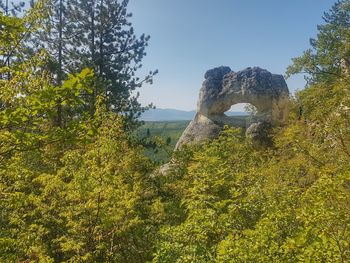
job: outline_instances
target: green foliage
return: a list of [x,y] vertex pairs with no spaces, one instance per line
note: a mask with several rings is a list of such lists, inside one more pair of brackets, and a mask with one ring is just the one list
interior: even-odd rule
[[[42,22],[46,18],[44,1],[38,3],[21,18],[0,14],[1,29],[5,33],[0,35],[0,83],[0,262],[260,262],[350,262],[350,256],[350,75],[346,72],[349,1],[339,1],[325,17],[327,24],[321,26],[318,38],[312,42],[313,51],[309,51],[290,68],[290,74],[307,69],[312,81],[306,89],[297,93],[291,104],[291,112],[288,124],[274,131],[273,147],[256,150],[239,129],[226,128],[217,139],[176,151],[167,165],[161,168],[166,174],[158,173],[153,161],[146,157],[144,147],[133,141],[125,131],[131,126],[128,119],[105,108],[114,96],[109,97],[100,89],[105,80],[113,80],[107,88],[128,89],[119,95],[128,101],[125,110],[136,101],[129,96],[132,88],[127,85],[136,83],[133,75],[124,78],[124,72],[112,78],[101,79],[99,61],[93,61],[92,69],[84,68],[77,73],[57,75],[66,65],[62,62],[55,70],[47,67],[53,61],[53,54],[44,50],[28,54],[27,38],[43,29]],[[175,143],[186,123],[149,123],[136,132],[146,146],[163,146],[165,151]],[[96,2],[97,13],[88,12],[91,2],[77,1],[84,9],[84,15],[96,15],[97,24],[114,1]],[[126,26],[123,36],[134,36],[127,22],[126,0],[118,6]],[[135,58],[139,64],[147,37],[138,41],[132,37],[139,53]],[[113,43],[107,50],[115,51],[117,40],[113,37],[104,43]],[[85,45],[102,43],[89,38],[80,40]],[[127,53],[123,66],[129,67],[131,53]],[[80,55],[87,59],[92,55],[88,52]],[[126,86],[118,86],[118,81],[126,81]],[[60,113],[62,118],[58,126],[57,120]],[[157,138],[151,136],[164,134]]]
[[[30,35],[41,29],[40,25],[45,15],[45,2],[37,2],[22,18],[18,18],[1,15],[1,21],[5,34],[1,41],[3,64],[1,68],[0,113],[0,162],[1,216],[0,261],[5,262],[27,261],[48,262],[78,261],[91,262],[144,262],[151,259],[158,226],[162,217],[162,205],[156,196],[156,191],[149,174],[153,167],[151,163],[143,154],[143,150],[140,146],[131,144],[124,132],[125,124],[121,116],[106,112],[104,105],[107,98],[96,94],[93,105],[85,98],[95,92],[96,79],[92,70],[83,68],[80,73],[68,74],[60,81],[55,80],[56,76],[47,67],[51,55],[44,50],[29,54],[25,52],[27,45],[26,41]],[[59,124],[56,123],[58,114],[64,115]]]
[[1,172],[3,194],[2,211],[2,227],[1,254],[3,260],[34,259],[60,262],[69,260],[75,262],[144,262],[150,258],[162,210],[160,204],[155,195],[155,189],[148,175],[153,167],[143,155],[139,147],[131,146],[122,130],[122,124],[118,116],[102,114],[100,127],[93,142],[85,147],[66,151],[60,162],[60,167],[55,167],[53,160],[48,160],[51,151],[50,147],[37,151],[17,153]]
[[[91,83],[93,72],[87,68],[74,75],[68,75],[64,83],[59,86],[52,84],[52,75],[44,67],[48,56],[44,50],[26,57],[24,52],[26,45],[25,40],[38,29],[45,15],[46,1],[38,1],[32,9],[26,11],[22,18],[0,15],[4,31],[4,38],[0,38],[0,47],[3,63],[0,69],[0,87],[0,137],[1,141],[0,148],[1,163],[12,156],[16,151],[25,151],[40,148],[55,143],[71,144],[77,141],[87,139],[88,130],[92,128],[92,122],[83,110],[85,103],[81,95],[92,92]],[[57,113],[56,109],[57,101],[61,101],[63,110],[67,112],[67,117],[65,125],[61,127],[54,127],[53,122]],[[69,112],[75,112],[69,119]]]
[[0,93],[0,101],[5,105],[4,109],[0,111],[0,136],[2,143],[0,146],[0,156],[4,158],[10,157],[14,151],[23,151],[33,149],[57,142],[72,143],[72,141],[82,139],[86,137],[85,131],[87,123],[82,126],[82,121],[88,121],[90,117],[82,112],[80,118],[74,118],[65,124],[65,128],[53,127],[52,121],[56,113],[56,101],[61,100],[65,109],[78,113],[84,102],[80,96],[83,93],[92,91],[89,85],[89,79],[93,75],[91,71],[87,69],[76,75],[70,75],[61,87],[52,86],[49,81],[50,77],[46,71],[37,70],[41,60],[45,59],[45,55],[40,54],[27,61],[17,66],[15,70],[11,70],[11,81],[0,81],[2,84],[2,89]]
[[[253,188],[253,182],[262,180],[258,173],[259,164],[265,159],[264,154],[259,154],[251,149],[249,145],[242,143],[241,131],[231,130],[226,130],[219,139],[192,152],[192,157],[187,162],[187,172],[172,184],[180,185],[180,190],[175,188],[177,193],[181,193],[181,203],[177,203],[175,198],[175,204],[180,205],[179,209],[183,209],[186,216],[184,222],[180,223],[171,222],[171,224],[163,227],[161,232],[162,238],[159,244],[159,249],[155,258],[155,262],[213,262],[216,257],[217,246],[227,231],[234,231],[234,228],[241,229],[253,224],[260,214],[258,193]],[[247,198],[255,203],[251,210],[246,206]],[[254,192],[255,196],[249,196],[249,192]],[[247,177],[250,172],[253,176]]]
[[178,220],[169,220],[161,229],[161,237],[155,257],[153,262],[309,262],[314,260],[328,262],[347,262],[350,258],[349,242],[350,238],[350,220],[348,206],[350,200],[349,183],[349,161],[339,145],[339,155],[333,156],[336,150],[324,152],[327,142],[323,144],[306,134],[304,124],[297,122],[280,131],[276,137],[276,145],[274,151],[260,151],[250,148],[249,144],[240,138],[240,133],[230,130],[224,132],[219,139],[192,151],[185,163],[174,161],[175,165],[170,172],[168,182],[163,182],[163,186],[168,192],[167,199],[168,213],[176,213]]

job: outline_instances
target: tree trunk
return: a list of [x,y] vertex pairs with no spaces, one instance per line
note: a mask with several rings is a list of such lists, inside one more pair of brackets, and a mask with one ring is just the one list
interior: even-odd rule
[[[62,41],[63,21],[63,0],[59,0],[59,22],[58,29],[59,37],[58,42],[59,40],[58,47],[58,62],[59,66],[57,76],[57,80],[58,86],[61,86],[63,81],[63,70],[62,51]],[[62,127],[62,103],[60,99],[58,99],[57,102],[57,125],[58,127]]]

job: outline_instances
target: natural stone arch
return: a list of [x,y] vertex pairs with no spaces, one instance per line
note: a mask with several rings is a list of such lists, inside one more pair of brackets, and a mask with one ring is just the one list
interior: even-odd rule
[[[247,68],[238,72],[234,72],[228,67],[223,66],[209,70],[205,73],[205,79],[201,88],[197,105],[197,112],[195,117],[183,133],[176,146],[176,150],[185,144],[199,142],[208,139],[216,138],[224,125],[239,126],[245,126],[248,132],[254,130],[253,134],[260,130],[270,126],[281,125],[286,121],[288,114],[288,99],[289,93],[287,85],[282,75],[273,74],[263,69],[257,67],[251,68]],[[233,105],[239,103],[248,103],[254,105],[257,109],[257,114],[253,122],[240,125],[234,117],[229,117],[224,114]]]

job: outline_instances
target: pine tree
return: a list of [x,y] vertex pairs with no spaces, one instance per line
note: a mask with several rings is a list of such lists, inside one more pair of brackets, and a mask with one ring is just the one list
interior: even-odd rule
[[95,94],[103,94],[106,98],[106,108],[122,114],[123,114],[131,125],[144,109],[137,100],[139,95],[134,93],[136,89],[141,87],[144,82],[151,83],[153,76],[158,72],[152,71],[142,79],[136,76],[136,72],[142,66],[141,61],[146,54],[145,49],[148,43],[150,37],[143,34],[138,38],[135,34],[134,30],[129,20],[131,16],[127,11],[128,0],[119,1],[115,0],[72,0],[69,5],[70,14],[69,18],[73,26],[76,35],[70,44],[71,48],[70,54],[72,70],[87,67],[93,68],[98,79],[96,83]]
[[287,76],[298,73],[306,73],[308,82],[311,83],[333,81],[344,75],[349,75],[350,71],[350,0],[338,0],[333,6],[329,12],[325,12],[323,18],[325,23],[318,26],[318,33],[316,39],[310,39],[311,48],[305,51],[302,56],[293,59],[293,64],[287,69]]
[[305,51],[303,55],[297,58],[293,59],[293,63],[288,69],[287,74],[306,73],[309,81],[307,88],[298,94],[298,102],[303,119],[311,127],[309,136],[314,138],[317,142],[333,149],[339,149],[341,153],[338,153],[337,158],[345,154],[345,158],[350,158],[349,138],[350,94],[349,86],[350,80],[350,0],[338,0],[329,11],[325,13],[323,17],[325,23],[318,27],[317,39],[311,39],[311,48]]
[[[49,59],[46,67],[54,75],[53,84],[57,86],[61,86],[63,82],[67,77],[68,70],[67,67],[67,63],[69,63],[68,56],[68,48],[69,40],[72,36],[67,17],[67,0],[49,0],[49,13],[42,29],[37,34],[33,36],[32,41],[34,49],[45,49],[49,55]],[[62,127],[66,124],[69,113],[65,112],[61,101],[56,101],[56,107],[55,126]],[[76,73],[79,71],[75,71],[71,73]],[[35,3],[32,0],[32,5]]]
[[[55,77],[54,84],[59,86],[69,73],[76,73],[87,67],[93,69],[95,74],[94,93],[82,96],[91,115],[94,115],[96,101],[98,96],[105,96],[106,109],[125,115],[127,127],[134,127],[140,114],[148,107],[142,107],[138,101],[139,93],[135,91],[145,83],[152,83],[152,78],[157,72],[152,70],[142,80],[137,76],[137,72],[142,66],[141,61],[146,54],[145,51],[150,37],[143,34],[137,37],[129,20],[131,16],[127,11],[128,0],[119,1],[115,0],[50,0],[50,16],[47,20],[45,28],[33,38],[33,47],[46,49],[50,55],[50,62],[47,66]],[[65,118],[73,118],[75,113],[67,113],[58,100],[56,122],[58,126],[64,126]]]

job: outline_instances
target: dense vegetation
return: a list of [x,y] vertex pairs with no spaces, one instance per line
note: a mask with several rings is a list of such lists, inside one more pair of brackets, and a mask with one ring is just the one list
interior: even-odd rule
[[[159,166],[145,155],[145,146],[154,145],[152,141],[139,140],[133,136],[138,123],[136,118],[142,110],[132,92],[140,85],[135,74],[144,53],[148,37],[136,38],[128,21],[127,1],[68,1],[35,1],[32,8],[24,12],[19,11],[21,6],[11,8],[1,3],[0,22],[0,199],[0,262],[350,262],[350,0],[338,1],[325,16],[325,24],[320,26],[317,38],[311,41],[311,47],[289,67],[287,74],[307,72],[309,81],[307,87],[290,100],[291,114],[287,125],[273,130],[274,146],[256,150],[239,129],[226,128],[218,139],[178,151],[174,153],[166,175],[157,173]],[[80,26],[91,33],[76,36],[82,49],[75,47],[64,34],[71,34],[77,26],[77,18],[91,22]],[[152,72],[144,81],[151,81]]]

